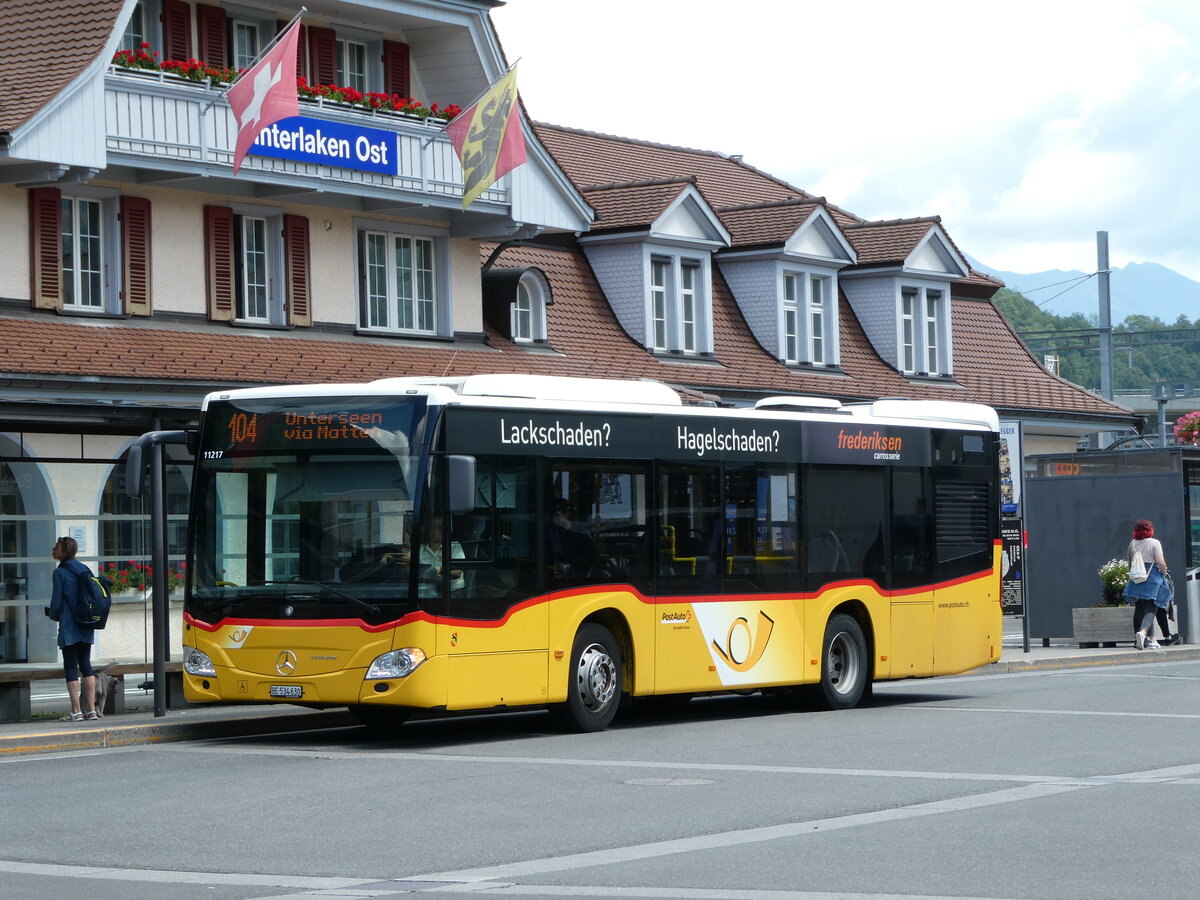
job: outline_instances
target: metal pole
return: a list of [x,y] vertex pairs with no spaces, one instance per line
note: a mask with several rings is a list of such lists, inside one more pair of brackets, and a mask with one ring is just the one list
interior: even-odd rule
[[154,717],[165,717],[167,702],[166,654],[168,641],[166,635],[169,630],[168,609],[166,548],[164,534],[165,522],[161,512],[164,508],[163,446],[157,442],[151,448],[151,507],[154,512],[152,516],[152,620],[153,654]]
[[1097,234],[1097,244],[1099,308],[1100,389],[1102,397],[1109,400],[1113,399],[1112,373],[1113,369],[1112,352],[1112,338],[1109,256],[1108,247],[1108,233],[1100,230]]
[[1168,387],[1166,379],[1160,379],[1156,387],[1156,396],[1158,415],[1159,445],[1164,448],[1168,446],[1167,435],[1166,412],[1166,407],[1168,400]]
[[[1109,401],[1113,399],[1112,375],[1113,371],[1111,310],[1108,235],[1106,231],[1098,231],[1096,235],[1097,241],[1097,261],[1099,308],[1099,336],[1100,390],[1101,396]],[[1105,432],[1098,435],[1099,447],[1102,449],[1112,442],[1112,433]]]

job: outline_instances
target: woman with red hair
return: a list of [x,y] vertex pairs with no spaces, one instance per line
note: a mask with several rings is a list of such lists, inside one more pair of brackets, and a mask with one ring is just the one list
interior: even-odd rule
[[1154,536],[1153,524],[1148,520],[1143,519],[1136,522],[1133,529],[1133,537],[1127,551],[1127,558],[1132,564],[1135,554],[1140,555],[1146,565],[1147,577],[1143,582],[1128,581],[1123,593],[1126,599],[1135,601],[1134,621],[1135,635],[1135,644],[1138,649],[1162,649],[1150,634],[1155,621],[1155,612],[1158,606],[1167,607],[1172,595],[1167,579],[1169,574],[1161,543]]

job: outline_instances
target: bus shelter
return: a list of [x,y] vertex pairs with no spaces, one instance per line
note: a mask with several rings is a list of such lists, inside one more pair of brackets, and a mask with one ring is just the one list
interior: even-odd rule
[[[1188,643],[1200,643],[1200,448],[1174,447],[1079,452],[1030,457],[1036,470],[1025,478],[1025,521],[1028,543],[1024,556],[1029,637],[1046,639],[1073,636],[1072,610],[1101,603],[1104,590],[1097,571],[1107,560],[1124,557],[1137,519],[1152,520],[1175,585],[1179,621],[1174,625]],[[1129,639],[1133,635],[1132,612],[1129,614]]]

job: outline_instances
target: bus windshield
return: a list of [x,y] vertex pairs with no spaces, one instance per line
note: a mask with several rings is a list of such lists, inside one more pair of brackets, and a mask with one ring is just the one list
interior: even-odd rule
[[310,619],[361,618],[371,623],[393,619],[413,606],[409,573],[411,524],[421,496],[426,405],[423,397],[314,397],[214,400],[205,414],[198,451],[194,516],[190,537],[187,609],[195,617],[211,624],[229,616]]

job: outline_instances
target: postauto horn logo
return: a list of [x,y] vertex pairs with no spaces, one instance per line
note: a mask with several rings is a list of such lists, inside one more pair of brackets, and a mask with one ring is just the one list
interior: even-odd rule
[[[774,627],[774,621],[764,612],[759,610],[757,631],[752,633],[748,619],[742,616],[735,618],[729,627],[723,647],[716,639],[712,641],[713,648],[730,668],[738,672],[746,672],[755,666],[763,656]],[[744,657],[739,658],[739,650],[734,648],[749,649]]]

